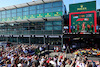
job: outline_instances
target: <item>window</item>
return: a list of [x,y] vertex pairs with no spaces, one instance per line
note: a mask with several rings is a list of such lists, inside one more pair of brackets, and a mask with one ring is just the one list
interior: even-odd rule
[[23,27],[23,30],[28,30],[28,27]]
[[6,18],[6,15],[2,15],[2,18]]
[[30,11],[30,15],[36,14],[36,10],[32,11]]
[[16,17],[16,13],[15,13],[11,15],[13,16],[11,17]]
[[46,3],[45,6],[45,8],[49,8],[52,7],[52,3]]
[[11,17],[11,14],[7,14],[7,17]]
[[11,10],[7,10],[6,13],[9,14],[11,13]]
[[35,30],[43,30],[44,29],[42,25],[37,25],[36,27],[35,25]]
[[43,9],[39,10],[37,10],[37,14],[43,13]]
[[23,15],[29,15],[29,14],[28,10],[27,12],[23,12]]
[[36,6],[30,6],[30,10],[36,10]]
[[52,8],[47,8],[49,9],[45,9],[45,13],[52,12]]
[[2,14],[6,14],[5,11],[2,11]]
[[54,12],[58,11],[62,11],[62,7],[55,7],[57,8],[53,8],[52,11]]
[[1,21],[1,17],[0,15],[0,19]]
[[22,8],[18,8],[17,11],[18,12],[22,12]]
[[31,27],[35,26],[35,22],[31,22],[29,25],[29,26],[33,26]]
[[52,30],[52,26],[45,26],[45,30]]
[[23,11],[28,11],[29,9],[29,7],[25,7],[24,6]]
[[45,22],[45,25],[52,25],[52,22]]
[[1,11],[0,13],[0,19],[1,17]]
[[17,13],[17,16],[22,16],[22,13]]
[[62,6],[62,2],[54,2],[53,5],[53,7]]
[[53,22],[53,25],[62,25],[62,22],[60,21],[57,21]]
[[62,26],[54,26],[53,29],[56,30],[62,30]]
[[24,28],[25,26],[28,27],[29,23],[23,23]]
[[36,22],[35,25],[44,25],[44,23],[42,22]]
[[12,9],[12,13],[16,13],[16,9]]
[[43,4],[39,4],[41,5],[37,5],[37,9],[42,9],[43,8]]

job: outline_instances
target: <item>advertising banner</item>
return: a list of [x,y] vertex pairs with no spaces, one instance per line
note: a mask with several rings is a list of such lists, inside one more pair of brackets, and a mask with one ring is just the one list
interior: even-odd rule
[[92,2],[87,2],[74,4],[70,4],[69,7],[69,11],[70,13],[74,12],[78,12],[91,11],[96,11],[96,1],[90,1]]
[[44,13],[45,17],[52,17],[52,13],[45,13],[45,15]]

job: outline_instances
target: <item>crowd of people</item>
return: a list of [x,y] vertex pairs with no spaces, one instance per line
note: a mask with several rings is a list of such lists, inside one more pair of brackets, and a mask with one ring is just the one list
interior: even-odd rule
[[[81,56],[77,56],[69,58],[68,59],[66,54],[62,52],[63,53],[59,53],[59,55],[54,55],[56,56],[51,57],[47,54],[46,54],[43,56],[39,56],[39,55],[34,53],[35,51],[33,50],[38,49],[42,50],[41,45],[40,47],[36,45],[32,45],[28,46],[30,45],[26,45],[20,44],[22,45],[19,45],[11,47],[2,48],[2,51],[0,53],[0,67],[100,67],[100,61],[96,63],[93,61],[88,61],[87,57],[85,55]],[[45,48],[47,47],[45,46],[44,46]]]

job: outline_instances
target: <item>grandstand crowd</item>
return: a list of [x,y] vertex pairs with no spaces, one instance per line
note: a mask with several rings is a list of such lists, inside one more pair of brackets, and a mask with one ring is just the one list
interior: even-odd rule
[[88,61],[87,57],[85,55],[79,56],[76,55],[75,57],[67,58],[67,56],[63,53],[65,52],[63,52],[58,55],[54,55],[56,56],[51,57],[47,54],[46,54],[43,56],[41,56],[35,53],[35,49],[38,49],[40,52],[43,51],[45,52],[46,45],[45,44],[42,48],[40,45],[40,47],[36,45],[26,45],[22,44],[20,45],[9,47],[5,47],[7,48],[2,47],[2,49],[0,53],[0,67],[100,67],[100,61],[96,63],[93,61]]

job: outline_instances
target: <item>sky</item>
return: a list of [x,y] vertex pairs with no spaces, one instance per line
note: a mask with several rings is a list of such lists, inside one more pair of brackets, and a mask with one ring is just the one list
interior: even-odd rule
[[[15,5],[25,3],[33,1],[31,0],[0,0],[0,7],[3,7]],[[66,6],[68,12],[69,10],[69,4],[78,3],[90,1],[95,1],[93,0],[63,0],[63,1]],[[100,9],[100,0],[96,0],[96,8],[99,9]]]

